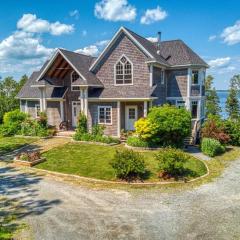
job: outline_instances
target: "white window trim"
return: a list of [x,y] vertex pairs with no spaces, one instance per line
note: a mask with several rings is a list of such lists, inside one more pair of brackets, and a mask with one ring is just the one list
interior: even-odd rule
[[[112,106],[102,105],[100,106],[98,106],[98,124],[103,125],[112,125]],[[111,114],[111,122],[110,123],[106,123],[106,118],[104,123],[100,123],[100,108],[105,108],[103,109],[110,108]],[[105,109],[104,111],[106,111]]]
[[35,117],[38,118],[39,117],[37,113],[38,112],[37,107],[39,107],[39,114],[41,112],[40,105],[41,104],[35,104]]
[[[123,53],[119,59],[118,59],[114,65],[114,85],[117,86],[122,86],[133,85],[133,81],[134,77],[133,72],[133,64],[131,60],[124,54]],[[132,70],[132,83],[124,84],[126,83],[121,84],[117,84],[116,81],[116,66],[123,56],[124,57],[125,57],[130,64],[131,64]]]
[[[74,86],[72,85],[73,81],[72,83],[72,77],[73,73],[77,73],[80,78],[80,76],[74,69],[71,73],[71,91],[76,91],[74,92],[79,91],[80,91],[80,86]],[[79,90],[73,90],[73,87],[79,87]]]

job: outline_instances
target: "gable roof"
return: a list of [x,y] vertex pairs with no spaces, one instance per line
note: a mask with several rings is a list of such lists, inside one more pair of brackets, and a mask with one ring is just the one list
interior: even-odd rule
[[95,86],[103,86],[101,82],[96,76],[96,75],[91,72],[88,70],[90,66],[95,58],[94,57],[74,52],[59,48],[45,66],[41,70],[38,77],[37,77],[36,81],[41,81],[44,75],[50,67],[56,58],[59,53],[81,77],[85,82],[84,85]]
[[[121,33],[125,33],[148,57],[150,61],[156,62],[164,66],[169,67],[182,66],[193,65],[197,65],[207,67],[209,67],[207,63],[202,59],[190,48],[181,40],[163,41],[159,43],[159,48],[156,43],[152,42],[130,30],[122,26],[104,50],[91,66],[90,71],[95,69],[107,53],[111,47],[117,40]],[[159,49],[159,54],[158,52]]]
[[[30,76],[28,80],[21,89],[17,95],[17,98],[24,99],[40,99],[40,92],[39,88],[35,87],[30,87],[35,83],[37,78],[40,74],[41,70],[39,71],[33,72],[31,76]],[[46,89],[46,98],[63,98],[65,91],[66,93],[67,87],[57,87],[51,86],[47,88]]]

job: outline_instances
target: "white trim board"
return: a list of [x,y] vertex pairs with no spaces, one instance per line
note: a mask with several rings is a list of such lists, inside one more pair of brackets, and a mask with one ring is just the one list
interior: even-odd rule
[[52,57],[42,72],[38,77],[36,81],[39,81],[44,75],[50,67],[56,58],[59,53],[68,63],[79,75],[80,76],[84,79],[83,80],[87,82],[86,78],[79,72],[76,68],[69,60],[62,52],[61,49],[57,49],[57,50]]

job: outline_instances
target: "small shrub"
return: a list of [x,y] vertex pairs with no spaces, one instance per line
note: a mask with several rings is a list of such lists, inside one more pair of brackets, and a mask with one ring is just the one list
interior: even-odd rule
[[77,126],[77,130],[78,134],[88,133],[87,132],[87,119],[86,115],[82,112],[79,113],[79,114]]
[[38,124],[42,127],[40,128],[45,128],[45,130],[48,126],[47,121],[47,116],[46,112],[40,112],[39,115],[38,120],[37,118]]
[[134,147],[138,147],[147,148],[152,146],[154,145],[152,145],[146,141],[143,140],[138,137],[134,136],[131,136],[127,138],[127,145]]
[[113,168],[115,171],[116,175],[118,178],[130,181],[134,179],[141,179],[143,178],[145,173],[146,173],[146,168],[144,158],[140,153],[135,152],[131,150],[125,150],[119,151],[117,150],[111,163],[110,163]]
[[201,149],[203,153],[211,157],[213,157],[220,154],[225,152],[225,149],[218,140],[209,138],[203,138],[202,142],[201,143]]
[[97,136],[103,136],[104,132],[104,128],[106,128],[102,125],[96,124],[92,127],[92,135]]
[[180,150],[172,148],[166,148],[160,151],[155,155],[155,159],[159,162],[159,171],[163,173],[164,174],[162,175],[167,174],[170,176],[176,177],[179,176],[183,176],[185,171],[184,167],[184,163],[190,158],[190,156]]

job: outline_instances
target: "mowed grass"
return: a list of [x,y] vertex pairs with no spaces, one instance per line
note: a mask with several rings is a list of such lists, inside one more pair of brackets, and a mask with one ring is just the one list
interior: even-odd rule
[[25,145],[33,142],[37,140],[37,138],[33,138],[17,137],[0,137],[0,156],[8,152],[14,151],[15,150]]
[[[116,146],[104,146],[88,144],[71,143],[55,148],[43,154],[44,157],[46,157],[47,161],[36,166],[38,168],[62,173],[73,174],[81,176],[94,178],[106,180],[117,180],[114,171],[111,166],[110,163],[113,158],[115,153],[117,149],[121,149],[125,147],[120,145]],[[141,153],[145,156],[146,166],[150,174],[148,181],[154,182],[159,181],[158,174],[158,162],[153,158],[157,151],[145,151]],[[188,175],[186,177],[190,178],[201,176],[207,172],[205,165],[200,161],[192,157],[188,162],[185,163],[185,167],[188,171]]]

